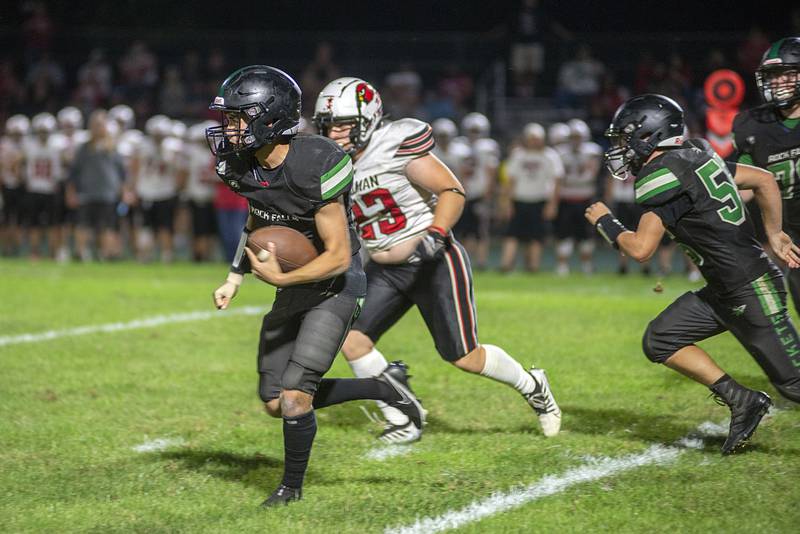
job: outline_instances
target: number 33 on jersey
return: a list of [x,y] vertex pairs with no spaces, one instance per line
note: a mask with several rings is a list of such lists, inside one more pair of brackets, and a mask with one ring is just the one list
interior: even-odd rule
[[426,155],[434,146],[431,127],[426,123],[413,119],[401,119],[387,124],[376,131],[367,147],[355,163],[352,191],[353,211],[365,246],[370,253],[386,250],[425,231],[433,220],[433,212],[436,202],[435,195],[409,181],[405,173],[405,167],[411,160]]

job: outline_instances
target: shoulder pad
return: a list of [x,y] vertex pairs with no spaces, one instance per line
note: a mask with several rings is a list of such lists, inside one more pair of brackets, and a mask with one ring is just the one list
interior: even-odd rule
[[295,162],[298,168],[292,171],[292,181],[302,195],[315,202],[325,202],[333,199],[348,191],[352,183],[353,167],[351,159],[337,143],[325,137],[317,135],[298,135],[292,141],[296,144],[297,158]]
[[711,151],[713,152],[713,148],[709,142],[705,139],[701,138],[691,138],[693,139],[688,139],[683,143],[683,148],[691,148],[696,150],[700,150],[704,152]]
[[390,130],[385,134],[398,144],[395,153],[395,157],[408,157],[415,158],[427,154],[434,146],[434,142],[432,129],[429,124],[419,120],[411,118],[404,118],[390,123],[386,126]]
[[678,177],[670,168],[665,165],[655,166],[653,171],[637,179],[634,184],[636,203],[645,206],[659,206],[675,198],[681,194],[683,187]]

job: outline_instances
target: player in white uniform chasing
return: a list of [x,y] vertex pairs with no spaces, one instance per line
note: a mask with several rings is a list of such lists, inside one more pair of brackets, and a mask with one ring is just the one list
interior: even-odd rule
[[[545,435],[554,436],[560,429],[560,411],[551,393],[544,370],[535,368],[527,371],[500,347],[478,343],[471,268],[467,253],[451,232],[464,208],[464,191],[457,177],[430,151],[435,146],[431,127],[426,123],[410,118],[384,123],[381,97],[369,83],[356,77],[335,79],[323,89],[316,101],[314,121],[321,133],[338,142],[354,159],[354,175],[351,193],[359,233],[371,260],[365,269],[368,283],[366,301],[343,346],[343,351],[356,377],[376,377],[387,367],[387,359],[374,347],[379,338],[413,306],[417,306],[432,336],[440,356],[462,370],[489,377],[509,385],[521,393],[537,413]],[[379,404],[387,421],[381,440],[392,443],[409,442],[419,438],[422,430],[395,409]]]

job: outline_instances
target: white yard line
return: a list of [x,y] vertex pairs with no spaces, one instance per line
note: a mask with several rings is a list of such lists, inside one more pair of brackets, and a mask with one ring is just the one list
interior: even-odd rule
[[370,449],[364,454],[364,458],[368,460],[383,461],[395,457],[409,454],[415,448],[410,445],[386,445],[388,446],[377,447]]
[[153,440],[147,441],[131,448],[136,452],[145,453],[161,451],[174,446],[182,445],[185,441],[181,438],[158,438]]
[[616,458],[604,457],[594,459],[588,464],[570,469],[559,475],[549,475],[527,486],[493,494],[487,498],[476,501],[458,510],[453,510],[438,516],[419,519],[411,525],[385,528],[385,533],[414,534],[427,534],[457,528],[518,507],[541,498],[560,493],[575,485],[600,479],[649,465],[658,465],[674,461],[688,448],[701,450],[704,446],[703,437],[716,436],[721,432],[727,436],[727,426],[706,422],[699,426],[697,430],[682,438],[672,445],[657,444],[640,453],[627,455]]
[[59,338],[85,335],[99,333],[106,333],[145,328],[157,327],[167,324],[207,320],[215,318],[222,318],[234,315],[257,315],[267,313],[265,308],[253,306],[244,306],[221,311],[200,311],[153,316],[126,322],[121,322],[81,326],[72,328],[6,336],[0,336],[0,347],[9,345],[47,341]]

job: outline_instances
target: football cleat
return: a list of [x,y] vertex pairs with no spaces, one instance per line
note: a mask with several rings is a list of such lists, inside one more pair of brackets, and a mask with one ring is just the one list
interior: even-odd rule
[[422,430],[415,426],[414,422],[410,421],[404,425],[395,425],[387,423],[383,431],[378,439],[384,443],[389,444],[407,444],[419,440],[422,434]]
[[302,499],[302,490],[288,487],[282,484],[260,505],[265,508],[276,507],[286,505],[293,501],[297,501]]
[[732,454],[743,447],[754,433],[761,420],[772,404],[771,398],[764,392],[740,388],[732,401],[727,403],[720,395],[713,395],[717,404],[730,406],[731,414],[731,420],[728,436],[721,449],[723,455]]
[[529,404],[537,414],[543,433],[547,437],[553,437],[559,433],[561,424],[561,412],[550,389],[548,380],[544,370],[532,367],[529,372],[533,379],[536,385],[535,389],[530,393],[524,396]]
[[418,429],[421,435],[422,428],[425,423],[426,411],[422,406],[421,402],[412,391],[409,382],[408,367],[401,361],[393,361],[375,378],[389,384],[401,398],[397,401],[388,403],[390,406],[398,409],[409,418],[411,423]]

